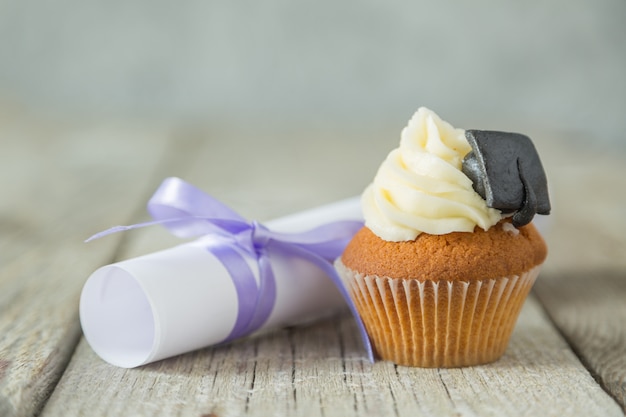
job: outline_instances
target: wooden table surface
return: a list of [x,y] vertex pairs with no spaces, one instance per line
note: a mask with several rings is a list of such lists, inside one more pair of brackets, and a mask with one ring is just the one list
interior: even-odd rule
[[257,127],[180,127],[98,122],[62,123],[13,114],[0,117],[0,416],[264,416],[623,416],[626,408],[626,174],[623,151],[595,148],[593,137],[528,129],[542,156],[549,178],[553,203],[546,234],[550,252],[546,265],[523,309],[506,353],[496,364],[458,369],[425,369],[401,367],[388,362],[367,362],[354,323],[346,312],[310,325],[283,329],[216,348],[208,348],[134,369],[117,368],[102,361],[83,339],[78,319],[78,296],[87,277],[99,266],[180,243],[159,227],[118,234],[85,245],[83,239],[110,226],[146,220],[145,203],[164,177],[179,176],[203,189],[248,217],[262,221],[361,193],[387,152],[398,144],[400,128],[365,132],[333,129]]

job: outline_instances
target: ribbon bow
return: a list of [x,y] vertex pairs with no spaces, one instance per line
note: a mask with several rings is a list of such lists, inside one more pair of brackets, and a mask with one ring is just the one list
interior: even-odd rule
[[[250,334],[261,328],[271,314],[276,298],[276,284],[271,262],[272,255],[284,255],[302,258],[319,267],[333,282],[346,302],[356,322],[370,361],[374,361],[373,349],[363,323],[344,285],[333,266],[334,259],[338,258],[349,241],[362,225],[360,221],[340,221],[329,223],[301,233],[283,233],[272,231],[256,221],[249,222],[230,208],[196,187],[178,178],[173,177],[165,179],[146,205],[154,220],[127,226],[117,226],[96,234],[89,238],[87,242],[112,233],[159,224],[164,226],[174,235],[181,238],[208,237],[201,242],[224,266],[233,280],[238,299],[238,312],[234,327],[224,342]],[[259,283],[245,259],[243,253],[257,260],[259,271]]]

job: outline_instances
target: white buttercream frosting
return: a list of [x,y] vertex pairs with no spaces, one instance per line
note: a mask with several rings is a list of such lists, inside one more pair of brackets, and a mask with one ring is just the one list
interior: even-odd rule
[[487,207],[485,200],[473,189],[471,180],[461,171],[463,157],[472,150],[462,129],[457,129],[441,119],[430,110],[421,106],[402,131],[399,147],[391,151],[380,167],[372,184],[367,187],[362,196],[362,203],[366,226],[382,239],[389,241],[403,241],[414,240],[420,233],[443,234],[454,232],[472,232],[476,226],[486,230],[498,222],[502,218],[501,211]]

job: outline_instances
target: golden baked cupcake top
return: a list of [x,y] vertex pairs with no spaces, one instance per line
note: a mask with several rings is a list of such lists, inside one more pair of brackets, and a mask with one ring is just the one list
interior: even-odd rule
[[362,228],[347,246],[341,258],[345,266],[364,275],[435,281],[444,280],[453,280],[468,281],[478,279],[489,279],[521,274],[542,263],[546,257],[547,248],[542,238],[532,224],[516,228],[511,223],[509,219],[505,219],[485,232],[477,226],[473,233],[456,232],[440,235],[421,233],[414,241],[392,242],[383,240],[366,227]]

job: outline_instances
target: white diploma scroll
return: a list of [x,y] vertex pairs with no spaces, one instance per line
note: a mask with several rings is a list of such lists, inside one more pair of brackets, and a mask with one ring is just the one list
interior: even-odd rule
[[[232,280],[224,266],[202,243],[211,236],[205,237],[165,250],[101,267],[90,276],[84,286],[80,300],[80,320],[85,338],[94,351],[104,360],[116,366],[131,368],[223,342],[235,325],[238,312],[238,297]],[[271,314],[259,332],[278,327],[297,324],[327,315],[345,306],[345,302],[332,282],[317,266],[303,259],[284,256],[272,256],[272,267],[276,281],[276,299]],[[335,221],[362,219],[359,197],[335,203],[267,222],[266,226],[273,231],[296,233]],[[258,268],[254,259],[247,255],[246,259],[258,281]]]

